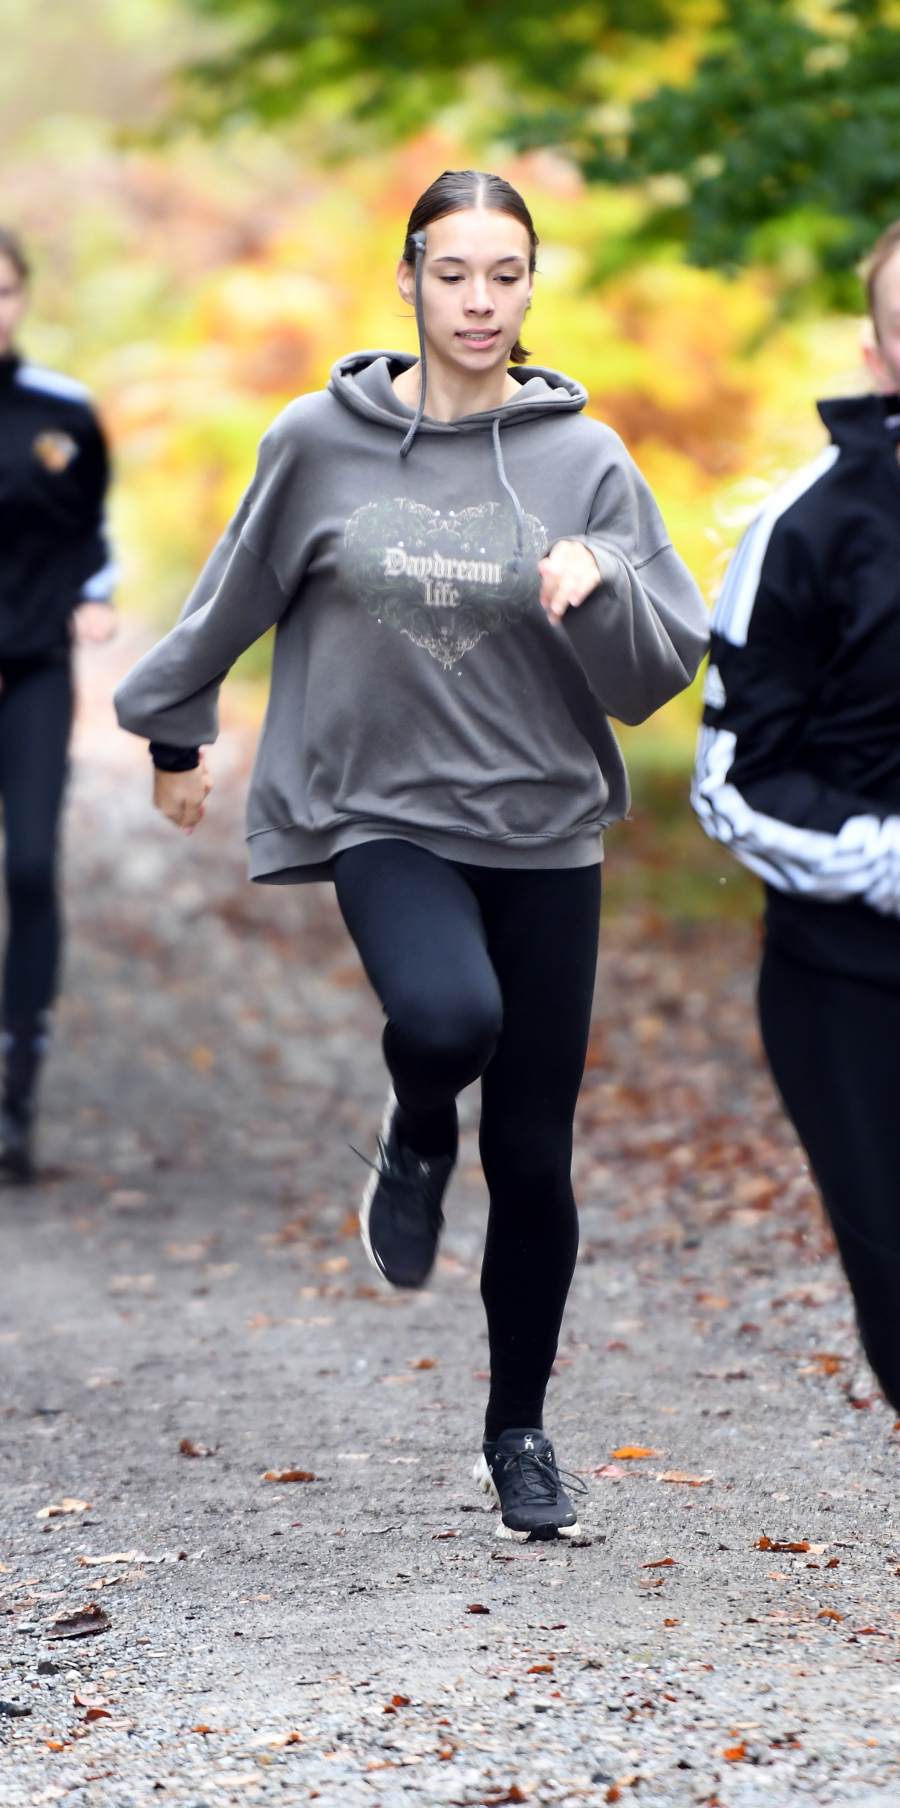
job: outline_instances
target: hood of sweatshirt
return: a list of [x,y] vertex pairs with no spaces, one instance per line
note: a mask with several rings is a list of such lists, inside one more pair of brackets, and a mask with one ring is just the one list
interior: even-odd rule
[[[504,431],[507,427],[560,414],[582,412],[589,398],[584,386],[560,372],[540,367],[512,367],[508,373],[520,387],[520,394],[497,407],[445,422],[423,415],[417,430],[418,434],[452,436],[491,432],[496,419]],[[405,435],[417,412],[399,399],[393,388],[393,379],[419,361],[413,354],[381,350],[363,350],[339,360],[332,369],[328,386],[330,392],[355,414]]]

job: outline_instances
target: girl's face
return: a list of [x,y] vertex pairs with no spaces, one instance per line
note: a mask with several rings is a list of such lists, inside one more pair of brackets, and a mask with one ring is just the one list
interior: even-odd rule
[[884,394],[900,394],[900,246],[879,272],[875,285],[875,332],[863,349],[866,362],[880,392]]
[[9,351],[27,304],[27,288],[15,267],[7,257],[0,253],[0,356]]
[[[524,225],[506,214],[475,208],[446,216],[428,225],[422,275],[422,295],[427,352],[439,361],[471,374],[506,368],[511,350],[519,336],[533,290],[533,278],[529,270],[530,240]],[[398,288],[405,302],[415,305],[415,271],[402,260],[397,271]]]

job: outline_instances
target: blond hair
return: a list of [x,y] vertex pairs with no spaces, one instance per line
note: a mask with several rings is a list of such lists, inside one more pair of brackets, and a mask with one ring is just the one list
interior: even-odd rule
[[876,306],[878,277],[886,265],[900,248],[900,218],[886,228],[877,240],[860,267],[860,274],[866,290],[868,309],[877,336]]

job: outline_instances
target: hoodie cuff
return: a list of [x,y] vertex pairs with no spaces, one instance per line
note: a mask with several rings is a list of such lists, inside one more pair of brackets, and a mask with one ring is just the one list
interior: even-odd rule
[[199,750],[195,748],[176,747],[168,744],[151,741],[149,745],[149,752],[154,765],[157,770],[169,772],[183,772],[196,769],[199,764]]

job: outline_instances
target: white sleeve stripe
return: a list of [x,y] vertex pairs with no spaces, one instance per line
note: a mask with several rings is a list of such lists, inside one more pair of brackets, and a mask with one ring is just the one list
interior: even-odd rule
[[89,405],[91,401],[90,393],[86,387],[77,380],[56,372],[24,362],[16,371],[15,382],[20,386],[59,397],[63,399],[81,402]]
[[746,866],[783,893],[834,902],[860,898],[884,914],[900,915],[900,815],[882,820],[874,815],[858,815],[847,820],[837,834],[797,827],[752,809],[728,777],[736,749],[736,736],[729,731],[704,726],[700,728],[692,792],[692,804],[707,835],[725,845]]
[[734,645],[745,645],[760,579],[761,570],[772,532],[779,518],[834,465],[840,454],[837,446],[831,445],[811,464],[798,473],[769,499],[743,536],[730,561],[722,588],[713,612],[712,629]]
[[109,560],[82,585],[81,596],[82,601],[108,601],[114,590],[119,578],[118,568],[113,561]]

